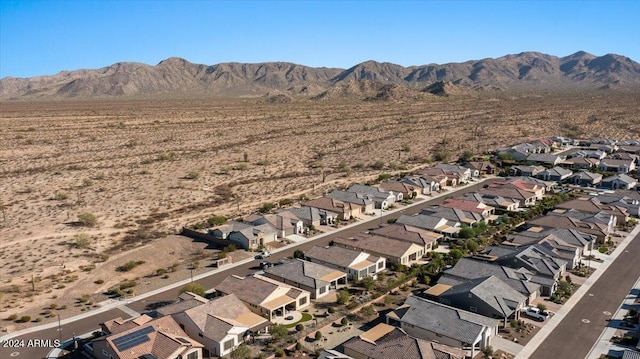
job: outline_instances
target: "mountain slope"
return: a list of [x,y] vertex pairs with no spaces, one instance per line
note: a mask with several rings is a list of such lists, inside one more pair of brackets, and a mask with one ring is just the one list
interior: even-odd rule
[[435,64],[407,67],[394,64],[368,61],[345,70],[333,68],[316,68],[283,62],[274,62],[254,64],[224,63],[213,65],[194,64],[180,58],[170,58],[162,61],[155,66],[130,62],[123,62],[92,70],[63,71],[56,75],[27,78],[0,78],[0,99],[71,98],[137,96],[229,96],[248,95],[261,96],[273,90],[286,91],[295,96],[316,96],[322,98],[349,96],[386,98],[406,95],[410,97],[416,94],[412,91],[400,91],[397,87],[379,88],[375,84],[384,84],[420,90],[436,82],[450,83],[466,88],[484,91],[517,89],[630,88],[640,88],[640,64],[624,56],[609,54],[598,57],[582,51],[569,56],[560,57],[534,52],[525,52],[518,54],[459,63]]

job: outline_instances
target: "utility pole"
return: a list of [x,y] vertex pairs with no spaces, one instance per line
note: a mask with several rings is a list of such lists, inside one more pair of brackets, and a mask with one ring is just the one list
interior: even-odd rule
[[60,316],[58,311],[57,313],[58,322],[58,326],[59,338],[60,344],[62,344],[62,336],[61,321]]

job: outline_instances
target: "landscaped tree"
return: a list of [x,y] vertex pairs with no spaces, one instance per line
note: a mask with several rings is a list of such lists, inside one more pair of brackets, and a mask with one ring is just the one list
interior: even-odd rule
[[203,285],[193,282],[195,283],[190,283],[188,284],[180,290],[180,293],[190,292],[198,295],[204,297],[206,296],[206,291]]
[[276,341],[278,341],[282,340],[286,338],[288,334],[288,330],[285,326],[276,324],[272,326],[270,330],[271,334],[271,338]]
[[475,237],[475,233],[474,229],[468,226],[462,226],[459,232],[459,237],[467,239]]
[[293,257],[299,259],[303,259],[305,258],[304,251],[298,249],[294,251]]
[[360,281],[360,285],[367,290],[371,290],[374,288],[375,284],[375,282],[373,278],[371,277],[366,277]]
[[323,336],[321,332],[319,331],[317,331],[315,335],[315,339],[317,340],[321,340]]
[[245,343],[241,343],[240,345],[233,350],[230,354],[230,358],[235,359],[247,359],[251,358],[251,354],[252,354],[250,349]]
[[537,307],[540,311],[541,312],[545,313],[547,309],[546,305],[542,303],[539,303],[537,306]]
[[338,290],[336,302],[339,304],[345,304],[349,301],[350,295],[348,291],[346,290],[340,290],[339,292]]

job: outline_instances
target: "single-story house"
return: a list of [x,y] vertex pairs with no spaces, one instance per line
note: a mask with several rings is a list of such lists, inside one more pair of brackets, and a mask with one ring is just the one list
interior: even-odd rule
[[452,208],[475,213],[480,214],[483,218],[488,219],[495,213],[495,208],[482,202],[461,198],[457,198],[453,199],[451,198],[445,200],[441,206],[443,207]]
[[[469,162],[464,162],[463,166],[477,172],[479,175],[494,174],[496,170],[496,166],[490,162],[486,161],[481,161],[477,162],[475,161],[471,161]],[[477,175],[473,177],[478,177],[478,175]]]
[[239,247],[245,249],[256,249],[260,247],[265,247],[269,244],[277,240],[278,232],[274,227],[267,223],[254,226],[250,224],[235,221],[231,221],[214,229],[209,229],[209,233],[216,237],[216,238],[228,240]]
[[528,298],[528,303],[530,303],[544,292],[551,294],[554,290],[555,282],[552,278],[544,277],[534,273],[524,268],[512,268],[495,263],[495,258],[486,257],[476,258],[463,257],[451,268],[445,270],[437,284],[444,284],[454,286],[468,281],[474,279],[491,276],[495,276]]
[[534,154],[527,155],[526,161],[530,163],[542,164],[551,166],[555,166],[563,162],[566,158],[566,157],[558,155],[540,153]]
[[453,237],[458,235],[462,222],[452,221],[443,217],[424,214],[418,214],[416,215],[402,215],[397,219],[396,223],[403,224],[431,231],[442,234],[446,237]]
[[510,167],[509,172],[509,176],[521,176],[530,177],[528,176],[534,177],[545,170],[545,167],[541,166],[518,165]]
[[567,262],[557,256],[546,247],[536,244],[521,246],[511,246],[502,244],[498,245],[489,246],[482,252],[485,256],[496,257],[495,263],[514,268],[525,268],[540,275],[549,277],[558,280],[565,274]]
[[622,159],[615,159],[605,158],[599,163],[598,167],[601,171],[612,172],[620,173],[625,174],[635,170],[636,168],[635,159],[629,159],[626,160]]
[[370,233],[375,235],[414,243],[422,246],[424,250],[424,253],[431,251],[437,243],[437,241],[443,238],[442,234],[409,225],[398,223],[387,225],[371,231]]
[[392,191],[386,191],[379,187],[368,186],[366,185],[355,184],[347,189],[347,192],[355,193],[364,198],[371,198],[374,202],[376,208],[387,209],[391,205],[396,202],[402,201],[403,197],[402,193],[395,193]]
[[113,327],[115,331],[93,340],[90,346],[96,358],[124,359],[139,358],[173,359],[178,357],[192,359],[203,359],[202,344],[190,337],[185,332],[171,316],[163,317],[154,320],[146,314],[142,316],[125,321],[119,320],[124,324]]
[[303,233],[303,222],[295,216],[284,214],[288,212],[278,214],[271,214],[261,215],[253,214],[244,219],[244,221],[255,226],[265,224],[271,225],[276,231],[277,237],[284,238],[291,235]]
[[601,182],[603,177],[602,174],[585,171],[581,171],[575,173],[568,178],[569,183],[570,183],[584,187],[595,187]]
[[607,239],[610,234],[606,225],[595,223],[583,222],[578,219],[565,216],[547,215],[530,220],[526,223],[530,227],[561,228],[570,229],[596,236],[597,240],[601,243]]
[[294,216],[301,220],[304,226],[310,227],[312,226],[316,228],[321,225],[329,225],[334,223],[337,217],[336,213],[325,210],[307,206],[303,206],[301,207],[294,207],[277,213],[281,214],[285,212],[289,212]]
[[359,213],[353,215],[355,216],[362,214],[373,213],[376,206],[373,196],[368,195],[364,195],[352,192],[344,191],[335,189],[324,196],[327,198],[338,200],[343,202],[348,203],[361,207],[362,209]]
[[625,174],[619,174],[614,176],[608,177],[603,179],[600,184],[600,188],[605,189],[616,190],[620,189],[625,190],[631,190],[635,189],[638,185],[638,181],[635,179]]
[[315,246],[305,253],[305,259],[311,262],[317,263],[347,273],[347,278],[357,281],[361,280],[369,276],[376,278],[378,273],[386,269],[386,259],[383,257],[378,257],[362,251],[354,250],[338,246],[333,246],[325,247]]
[[396,195],[395,202],[399,202],[405,199],[409,199],[414,198],[422,192],[422,188],[411,184],[399,181],[386,181],[378,184],[378,187],[388,192],[392,192]]
[[519,201],[515,199],[507,198],[501,196],[488,194],[484,194],[477,192],[471,192],[466,194],[461,198],[468,200],[474,201],[485,204],[491,207],[502,210],[507,211],[515,211],[519,209]]
[[429,358],[438,359],[464,359],[466,355],[465,351],[438,343],[412,337],[407,334],[404,330],[384,323],[380,323],[371,329],[363,333],[359,336],[353,337],[343,344],[344,351],[350,358],[357,359],[387,359],[391,358],[414,359],[425,359]]
[[478,314],[466,311],[412,295],[410,295],[400,307],[386,315],[387,324],[397,325],[412,337],[430,341],[435,341],[452,347],[470,351],[471,357],[475,357],[476,353],[483,350],[491,345],[491,338],[498,333],[498,321]]
[[252,311],[240,300],[233,293],[225,296],[219,297],[195,307],[172,315],[174,319],[187,334],[204,345],[204,353],[206,357],[213,356],[224,356],[229,354],[252,334],[262,330],[270,324],[268,320]]
[[352,203],[344,202],[339,200],[325,197],[319,197],[302,203],[303,206],[305,206],[319,209],[334,213],[337,215],[336,219],[347,221],[354,217],[359,216],[363,211],[365,207]]
[[526,306],[527,301],[527,297],[519,292],[497,277],[495,276],[487,276],[474,279],[453,286],[442,284],[437,284],[424,292],[424,295],[428,298],[450,306],[482,315],[486,317],[503,320],[505,328],[509,319],[519,319],[519,311]]
[[567,169],[557,166],[550,169],[547,169],[537,174],[536,177],[542,180],[546,181],[550,181],[561,182],[566,179],[570,177],[573,173],[573,172]]
[[[432,193],[432,192],[440,190],[441,186],[441,183],[430,178],[426,178],[421,176],[406,176],[408,177],[400,178],[399,182],[410,185],[410,186],[414,186],[420,189],[420,194],[427,195]],[[446,186],[446,180],[445,183]]]
[[367,235],[366,234],[353,237],[348,239],[340,238],[334,240],[334,246],[340,246],[346,248],[370,253],[377,256],[386,258],[388,262],[409,266],[421,259],[425,253],[423,246],[407,241],[402,241],[385,237],[373,235]]
[[227,295],[233,294],[246,305],[253,312],[265,317],[270,321],[275,317],[283,317],[290,311],[304,309],[310,305],[310,292],[294,287],[257,274],[250,277],[229,276],[222,281],[219,285],[214,288],[217,294]]
[[301,259],[297,259],[287,263],[265,269],[265,276],[294,287],[303,289],[311,293],[311,299],[317,299],[326,296],[332,290],[340,289],[347,284],[347,273],[316,263],[307,261]]
[[439,164],[434,167],[443,170],[447,172],[454,173],[458,174],[459,178],[459,182],[468,182],[472,178],[477,178],[479,175],[479,171],[475,170],[472,171],[470,168],[463,166],[452,164]]

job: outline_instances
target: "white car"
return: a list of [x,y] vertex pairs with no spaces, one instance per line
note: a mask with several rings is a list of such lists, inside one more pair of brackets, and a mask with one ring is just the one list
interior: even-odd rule
[[269,251],[265,251],[259,254],[254,258],[258,259],[263,259],[268,257],[272,254]]
[[542,312],[539,308],[531,307],[526,307],[521,310],[522,314],[530,318],[540,322],[544,321],[549,317],[548,313]]

